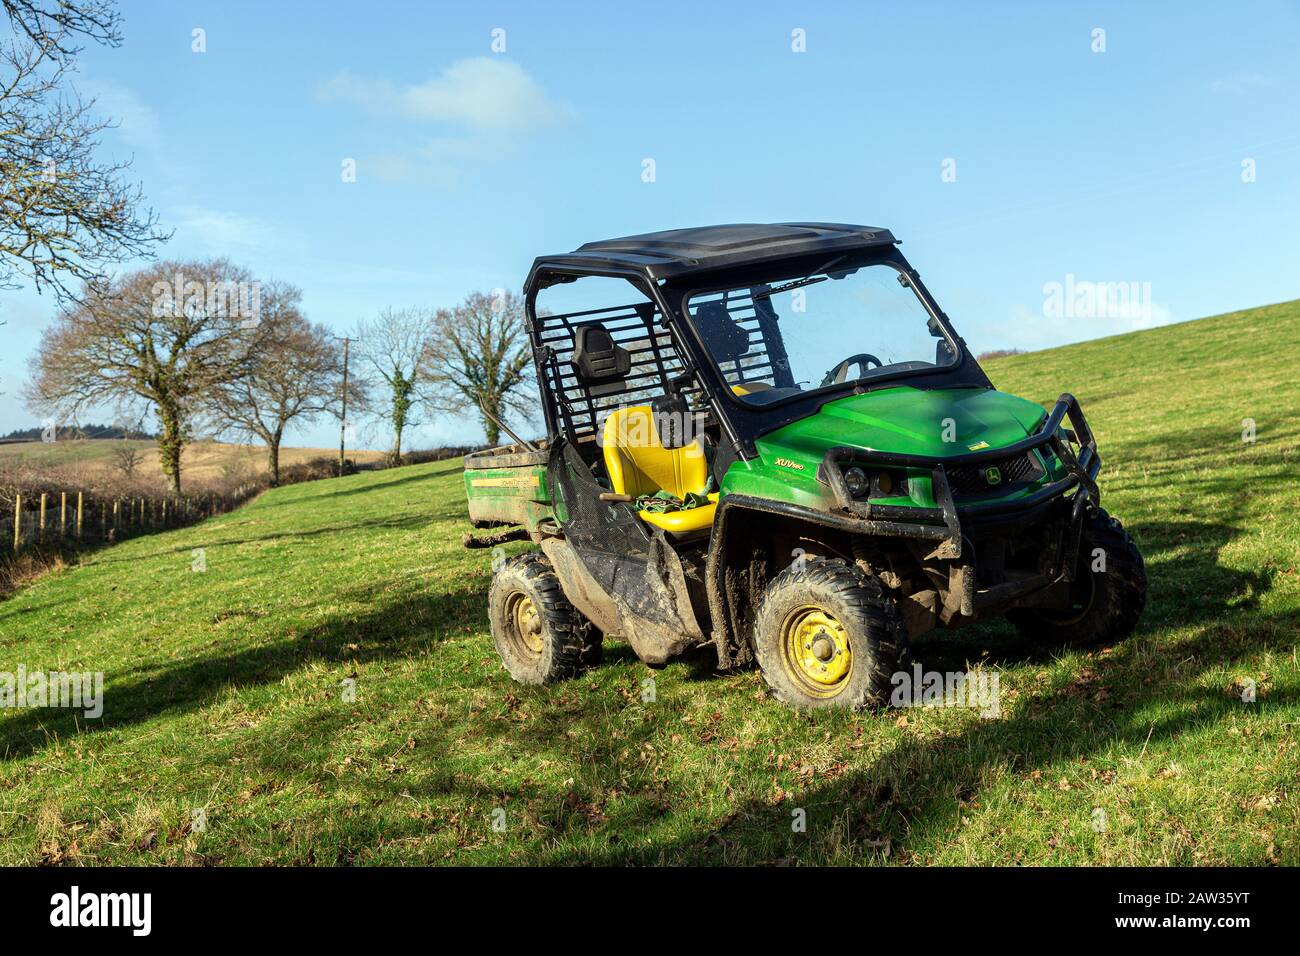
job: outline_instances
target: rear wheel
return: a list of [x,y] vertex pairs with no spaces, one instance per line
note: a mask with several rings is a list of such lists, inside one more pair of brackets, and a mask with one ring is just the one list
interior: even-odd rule
[[581,669],[600,661],[601,634],[565,598],[557,576],[543,554],[531,552],[508,559],[494,575],[489,594],[489,616],[493,638],[505,668],[515,681],[525,684],[548,684],[577,675]]
[[878,580],[837,558],[811,561],[800,569],[789,569],[772,580],[756,616],[754,638],[755,654],[765,679],[778,699],[801,709],[858,708],[886,703],[893,674],[903,666],[907,646],[906,631],[900,610]]
[[1080,542],[1077,568],[1069,608],[1060,610],[1025,608],[1009,610],[1006,617],[1024,637],[1039,641],[1053,641],[1082,646],[1122,639],[1131,634],[1145,606],[1147,584],[1143,558],[1132,538],[1117,520],[1097,508],[1086,520]]

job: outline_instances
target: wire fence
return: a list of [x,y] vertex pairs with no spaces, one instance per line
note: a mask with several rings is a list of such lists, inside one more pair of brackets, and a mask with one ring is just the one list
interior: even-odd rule
[[143,534],[189,525],[206,518],[231,511],[262,490],[262,484],[248,483],[225,493],[202,493],[194,495],[125,496],[98,496],[83,491],[16,494],[11,498],[0,500],[0,527],[4,527],[5,549],[12,558],[27,549],[39,546],[61,547],[112,543]]
[[[123,482],[124,488],[102,482],[90,489],[60,490],[65,476],[10,470],[0,472],[0,600],[13,590],[24,575],[80,551],[101,547],[146,534],[187,526],[207,518],[233,511],[270,486],[264,475],[238,480],[237,484],[224,483],[220,490],[206,489],[186,495],[176,495]],[[321,457],[280,468],[280,485],[334,478],[340,474],[337,458]],[[403,454],[401,464],[445,460],[479,449],[472,447],[444,447]],[[362,465],[347,458],[341,473],[354,474],[360,470],[392,467],[396,462],[382,461]]]

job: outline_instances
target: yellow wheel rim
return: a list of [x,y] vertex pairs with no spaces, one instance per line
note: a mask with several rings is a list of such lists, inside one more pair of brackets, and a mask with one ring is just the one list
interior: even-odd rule
[[521,644],[534,655],[540,655],[545,647],[540,617],[533,601],[529,596],[521,592],[516,592],[509,598],[509,618]]
[[788,676],[806,693],[819,698],[830,698],[839,694],[847,685],[852,669],[852,653],[846,629],[831,613],[816,605],[805,605],[790,611],[783,622],[780,635],[782,664]]

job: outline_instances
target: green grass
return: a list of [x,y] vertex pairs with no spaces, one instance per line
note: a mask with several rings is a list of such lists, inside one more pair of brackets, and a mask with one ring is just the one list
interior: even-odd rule
[[[1300,385],[1300,302],[991,362],[997,386],[1048,403],[1066,388],[1079,395],[1102,443],[1104,504],[1133,531],[1147,558],[1151,592],[1146,616],[1130,641],[1086,652],[1021,644],[1004,624],[924,639],[916,649],[927,670],[997,669],[1003,714],[993,721],[958,708],[805,716],[771,701],[757,672],[718,677],[699,664],[678,663],[656,673],[656,700],[643,703],[641,681],[651,673],[620,644],[608,648],[606,665],[568,684],[538,689],[514,686],[501,669],[485,627],[490,554],[462,551],[463,492],[456,461],[281,488],[227,517],[112,547],[0,604],[0,668],[86,669],[106,672],[106,716],[96,723],[61,710],[10,710],[0,715],[0,863],[486,863],[736,862],[1256,864],[1300,862],[1297,635],[1300,631]],[[1259,701],[1243,704],[1237,686],[1256,680]],[[192,572],[192,548],[205,549],[207,572]],[[1242,442],[1242,419],[1255,419],[1256,442]],[[191,826],[193,809],[206,809],[206,831]],[[797,809],[806,811],[806,833],[790,827]],[[493,809],[504,809],[504,833],[492,829]],[[1096,808],[1107,816],[1104,833],[1092,828]]]

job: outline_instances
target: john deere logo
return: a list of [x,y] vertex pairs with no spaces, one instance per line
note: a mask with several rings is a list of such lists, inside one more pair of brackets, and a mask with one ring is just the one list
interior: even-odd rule
[[999,485],[1002,481],[1002,476],[999,468],[995,467],[990,467],[985,470],[984,475],[987,482],[990,486]]

